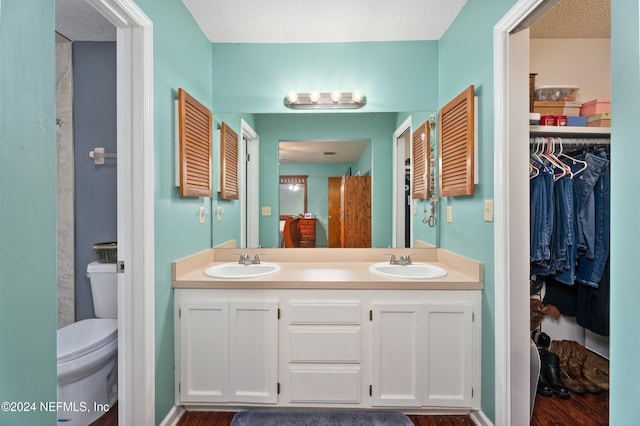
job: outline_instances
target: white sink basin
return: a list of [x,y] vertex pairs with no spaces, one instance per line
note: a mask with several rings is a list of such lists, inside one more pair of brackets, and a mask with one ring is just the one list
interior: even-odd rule
[[446,270],[438,266],[426,263],[414,263],[407,265],[403,265],[391,264],[387,262],[380,262],[370,266],[370,271],[385,276],[398,278],[419,279],[428,279],[441,277],[447,274]]
[[278,272],[281,268],[278,264],[266,262],[262,262],[259,264],[251,264],[247,265],[238,263],[230,262],[209,267],[204,271],[205,275],[215,278],[223,278],[232,279],[251,278],[269,275]]

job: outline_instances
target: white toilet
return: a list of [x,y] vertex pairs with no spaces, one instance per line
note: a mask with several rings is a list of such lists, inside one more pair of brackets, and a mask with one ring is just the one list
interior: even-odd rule
[[68,325],[57,331],[57,376],[58,424],[77,425],[86,426],[104,414],[117,401],[117,285],[116,264],[92,262],[87,267],[87,274],[90,280],[96,318],[82,320]]

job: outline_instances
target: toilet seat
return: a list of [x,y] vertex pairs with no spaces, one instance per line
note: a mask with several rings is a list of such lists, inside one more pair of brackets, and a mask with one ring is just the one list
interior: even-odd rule
[[117,319],[107,318],[93,318],[79,321],[68,325],[58,330],[57,337],[58,342],[57,349],[57,359],[58,363],[71,361],[87,354],[93,352],[117,339]]

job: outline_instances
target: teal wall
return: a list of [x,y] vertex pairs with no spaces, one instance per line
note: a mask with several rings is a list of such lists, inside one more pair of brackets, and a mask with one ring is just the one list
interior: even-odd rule
[[438,42],[433,41],[415,41],[409,42],[321,43],[297,44],[213,44],[213,112],[276,113],[289,111],[283,104],[284,97],[292,89],[300,92],[341,90],[345,91],[362,90],[367,98],[367,104],[361,111],[391,112],[402,111],[428,111],[437,109],[437,84],[438,80],[437,51]]
[[[0,5],[0,146],[2,150],[0,161],[0,247],[0,401],[26,401],[35,403],[56,401],[56,331],[57,327],[56,264],[56,163],[54,1],[1,0]],[[0,412],[0,424],[15,425],[56,424],[56,413],[40,411],[38,406],[34,413],[12,412]]]
[[212,66],[210,45],[181,1],[137,0],[137,4],[153,22],[154,52],[154,76],[155,194],[155,301],[156,378],[155,389],[157,422],[163,419],[174,404],[174,347],[173,294],[171,278],[171,263],[175,260],[211,247],[211,223],[207,220],[204,225],[199,223],[199,206],[210,206],[210,199],[186,197],[181,198],[175,185],[175,115],[174,105],[178,88],[183,88],[204,105],[211,109],[212,90],[211,71]]
[[640,298],[640,286],[638,282],[638,259],[636,245],[640,238],[637,213],[640,209],[640,200],[635,177],[640,151],[638,140],[638,118],[640,114],[640,57],[639,53],[640,45],[638,36],[640,28],[638,2],[611,1],[612,89],[612,104],[611,183],[611,294],[610,308],[611,316],[610,327],[611,331],[610,344],[611,362],[610,421],[612,425],[633,425],[637,423],[638,401],[638,385],[640,381],[640,370],[637,363],[640,350],[640,340],[636,338],[640,315],[637,302]]
[[484,263],[484,275],[482,341],[482,409],[491,420],[495,418],[495,397],[495,325],[494,320],[495,302],[493,222],[483,222],[484,199],[493,199],[493,106],[494,102],[493,61],[493,27],[517,1],[511,0],[494,1],[489,7],[484,1],[469,0],[439,42],[439,72],[441,76],[439,87],[439,106],[442,107],[470,85],[475,85],[475,93],[479,100],[478,106],[479,134],[477,139],[479,160],[479,184],[475,186],[475,194],[471,196],[449,197],[441,198],[439,204],[439,218],[443,220],[447,205],[453,208],[453,222],[449,223],[439,219],[440,247]]
[[290,114],[256,114],[256,130],[260,137],[260,206],[271,206],[272,216],[260,216],[260,244],[264,247],[277,247],[279,243],[279,231],[277,206],[278,198],[278,141],[323,140],[371,140],[372,210],[372,229],[377,230],[372,237],[372,245],[376,247],[387,247],[391,240],[391,205],[389,201],[391,196],[391,139],[395,126],[395,113],[349,114]]

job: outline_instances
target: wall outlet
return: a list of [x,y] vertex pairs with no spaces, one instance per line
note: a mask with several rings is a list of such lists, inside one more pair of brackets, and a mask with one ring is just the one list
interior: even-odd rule
[[263,206],[262,209],[262,216],[271,216],[271,207],[269,206]]
[[453,219],[452,206],[447,206],[446,211],[446,219],[448,223],[452,223]]
[[492,222],[493,220],[493,200],[485,200],[484,203],[484,221],[488,222]]
[[217,207],[216,212],[216,217],[218,222],[222,221],[222,217],[224,212],[224,209],[221,207]]

